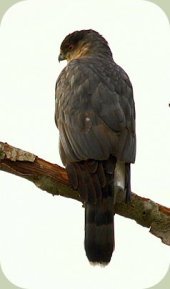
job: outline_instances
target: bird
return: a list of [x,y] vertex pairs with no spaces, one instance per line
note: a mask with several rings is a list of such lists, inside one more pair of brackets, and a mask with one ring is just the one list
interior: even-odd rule
[[120,194],[125,202],[130,201],[131,191],[131,164],[135,162],[136,150],[135,105],[133,94],[133,88],[129,77],[125,71],[115,62],[109,45],[105,38],[98,32],[92,29],[82,29],[68,34],[61,43],[58,59],[60,61],[66,60],[67,64],[57,78],[55,89],[55,122],[59,132],[59,151],[62,162],[66,169],[71,184],[74,189],[78,191],[85,209],[85,233],[84,244],[86,255],[90,263],[106,266],[110,261],[115,247],[114,224],[115,205]]

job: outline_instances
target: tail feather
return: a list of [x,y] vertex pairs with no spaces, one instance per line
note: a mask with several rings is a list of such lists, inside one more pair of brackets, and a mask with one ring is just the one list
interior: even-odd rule
[[116,160],[114,157],[110,157],[108,160],[102,161],[96,161],[92,160],[79,162],[75,163],[71,163],[67,164],[67,171],[72,184],[75,189],[78,189],[85,206],[85,240],[84,242],[86,254],[90,262],[106,265],[110,261],[115,244],[114,239],[113,207],[114,193],[113,187],[114,181],[114,173],[116,164]]
[[113,216],[112,201],[108,199],[102,199],[100,203],[92,204],[87,204],[85,208],[85,248],[86,254],[90,262],[99,263],[105,265],[110,262],[111,257],[114,249],[114,231]]

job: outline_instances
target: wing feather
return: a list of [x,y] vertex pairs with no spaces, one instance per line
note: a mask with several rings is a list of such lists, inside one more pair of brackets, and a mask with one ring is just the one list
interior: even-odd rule
[[[74,162],[80,160],[94,159],[99,160],[107,159],[111,154],[121,161],[128,162],[134,162],[136,150],[135,123],[135,111],[132,86],[126,73],[119,66],[114,63],[109,64],[99,62],[96,58],[90,59],[87,58],[71,61],[62,72],[59,77],[56,84],[56,121],[60,134],[60,141],[65,155],[68,160]],[[108,70],[103,68],[108,66]]]

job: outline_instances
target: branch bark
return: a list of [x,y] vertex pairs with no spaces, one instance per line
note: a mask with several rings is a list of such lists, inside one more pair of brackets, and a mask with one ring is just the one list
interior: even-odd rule
[[[81,202],[78,192],[73,190],[70,185],[67,174],[65,169],[61,167],[56,164],[53,164],[42,159],[33,154],[14,147],[6,143],[0,142],[0,170],[13,174],[26,179],[32,182],[39,188],[53,195],[58,195],[76,200]],[[155,202],[151,200],[137,195],[132,193],[131,203],[127,204],[123,202],[117,203],[114,207],[112,211],[122,216],[135,220],[139,224],[145,227],[150,228],[149,232],[161,239],[163,243],[170,246],[170,209]]]

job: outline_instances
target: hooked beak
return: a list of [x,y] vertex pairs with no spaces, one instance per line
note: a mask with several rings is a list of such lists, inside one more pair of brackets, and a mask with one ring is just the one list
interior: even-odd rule
[[61,52],[58,57],[58,60],[59,62],[65,60],[65,58],[63,54]]

